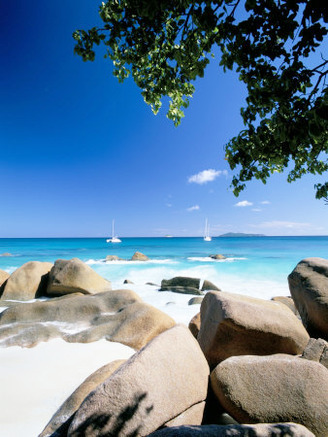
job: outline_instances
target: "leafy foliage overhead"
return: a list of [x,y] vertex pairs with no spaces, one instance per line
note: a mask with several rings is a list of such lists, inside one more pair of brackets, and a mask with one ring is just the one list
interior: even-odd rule
[[[195,88],[193,84],[196,78],[203,76],[214,50],[220,52],[220,65],[225,70],[235,70],[247,88],[246,106],[240,112],[246,127],[226,144],[226,158],[231,168],[238,171],[231,182],[236,196],[245,186],[245,182],[255,178],[265,183],[270,174],[283,171],[289,164],[294,164],[287,177],[290,183],[306,173],[321,174],[328,171],[328,89],[327,85],[328,65],[327,42],[328,2],[324,0],[227,0],[205,1],[175,0],[110,0],[101,4],[99,12],[104,26],[74,32],[75,52],[86,61],[95,59],[95,45],[105,45],[106,55],[114,64],[114,74],[121,82],[131,74],[137,85],[141,88],[143,97],[155,114],[160,110],[162,97],[167,96],[171,99],[167,116],[178,126]],[[328,198],[328,182],[316,185],[316,198]]]

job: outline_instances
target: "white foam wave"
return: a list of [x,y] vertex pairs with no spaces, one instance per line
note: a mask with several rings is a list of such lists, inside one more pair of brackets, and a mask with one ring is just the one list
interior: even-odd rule
[[172,259],[151,260],[143,261],[121,260],[112,260],[100,259],[98,260],[90,259],[85,262],[85,263],[89,265],[101,265],[105,264],[116,265],[135,265],[160,264],[177,264],[177,261],[171,260]]
[[239,260],[245,260],[248,258],[242,257],[227,257],[224,259],[216,259],[209,257],[190,257],[186,258],[190,261],[203,262],[209,262],[218,263],[231,262]]

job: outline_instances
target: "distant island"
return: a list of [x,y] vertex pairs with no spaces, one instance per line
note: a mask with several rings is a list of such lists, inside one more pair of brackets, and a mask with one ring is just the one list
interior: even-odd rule
[[238,233],[230,232],[217,236],[220,237],[265,237],[265,235],[263,234],[256,234]]

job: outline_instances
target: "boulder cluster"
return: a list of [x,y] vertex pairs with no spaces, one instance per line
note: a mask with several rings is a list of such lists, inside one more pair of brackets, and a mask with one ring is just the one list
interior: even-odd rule
[[[109,363],[87,378],[64,403],[38,437],[146,436],[157,437],[175,436],[228,437],[328,437],[328,331],[327,327],[328,295],[328,259],[310,258],[300,262],[288,278],[291,293],[296,309],[283,299],[268,301],[215,290],[207,291],[201,303],[200,311],[191,322],[189,328],[175,323],[160,312],[147,317],[148,308],[132,290],[103,290],[111,284],[99,281],[99,291],[88,282],[87,288],[78,283],[73,268],[67,264],[81,265],[77,260],[56,262],[48,274],[47,284],[33,284],[35,296],[49,289],[57,296],[45,302],[23,303],[7,308],[0,317],[0,334],[2,339],[19,336],[10,332],[12,325],[21,324],[32,331],[44,314],[58,322],[70,320],[78,324],[87,319],[92,332],[67,341],[93,341],[99,331],[111,340],[129,344],[132,337],[136,352],[129,360]],[[167,287],[181,287],[178,278],[174,279]],[[3,295],[13,273],[1,286]],[[67,288],[69,295],[63,296],[66,280],[71,284]],[[70,272],[65,280],[63,273],[65,269]],[[190,286],[200,290],[198,282]],[[32,309],[36,305],[53,305]]]
[[[23,265],[6,278],[0,288],[0,304],[10,307],[0,314],[0,346],[15,346],[32,347],[39,343],[59,336],[68,342],[91,342],[104,338],[111,341],[119,342],[138,350],[146,344],[155,336],[175,325],[175,321],[165,313],[146,303],[133,290],[112,290],[111,282],[102,277],[80,260],[76,258],[70,260],[57,260],[54,265],[50,263],[32,261]],[[17,302],[37,299],[33,302]],[[47,300],[37,298],[48,298]]]

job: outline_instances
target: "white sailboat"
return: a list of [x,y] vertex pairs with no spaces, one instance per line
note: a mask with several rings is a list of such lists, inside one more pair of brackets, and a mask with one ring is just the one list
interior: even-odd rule
[[120,240],[116,235],[115,237],[114,224],[114,220],[112,220],[112,238],[106,240],[107,243],[119,243],[121,242],[121,238]]
[[208,221],[206,218],[205,224],[204,237],[204,241],[212,241],[212,239],[209,234],[209,226]]

